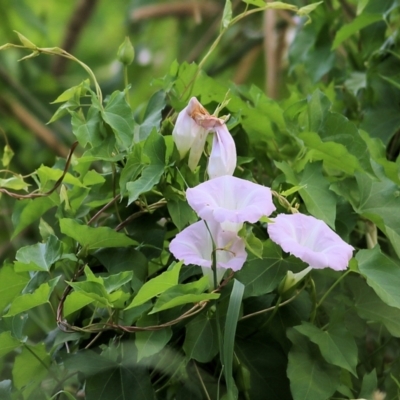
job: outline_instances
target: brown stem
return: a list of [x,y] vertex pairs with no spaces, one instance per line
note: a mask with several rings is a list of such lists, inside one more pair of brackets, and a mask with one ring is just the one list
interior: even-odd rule
[[16,118],[20,122],[57,154],[62,157],[66,157],[68,153],[68,149],[55,135],[53,131],[48,128],[20,103],[10,96],[0,98],[0,105],[3,105],[4,111],[9,110]]
[[118,200],[121,198],[120,194],[118,194],[97,212],[87,223],[87,225],[89,225],[97,219],[101,214]]
[[[61,46],[59,46],[69,53],[74,47],[78,41],[79,37],[85,26],[88,21],[93,13],[98,0],[80,0],[73,11],[72,16],[68,24],[63,42]],[[62,57],[55,57],[52,67],[52,71],[53,75],[57,77],[63,75],[65,71],[67,63],[67,59]]]
[[131,14],[131,21],[134,22],[155,18],[161,18],[170,16],[181,17],[194,16],[195,20],[199,21],[199,16],[212,16],[220,12],[221,8],[216,2],[205,1],[199,2],[180,2],[160,3],[143,6],[134,10]]
[[0,193],[4,193],[13,198],[20,199],[18,200],[25,199],[31,199],[40,197],[44,197],[48,196],[54,192],[61,184],[68,170],[71,160],[74,151],[78,144],[78,142],[75,142],[72,146],[70,150],[62,176],[60,177],[54,185],[53,188],[46,192],[42,193],[36,193],[34,192],[26,195],[22,195],[17,193],[11,192],[4,188],[0,188]]

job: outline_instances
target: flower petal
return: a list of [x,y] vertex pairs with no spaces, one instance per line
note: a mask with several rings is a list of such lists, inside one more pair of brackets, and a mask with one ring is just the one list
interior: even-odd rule
[[196,135],[191,147],[189,155],[188,165],[191,170],[194,171],[194,170],[197,166],[201,156],[204,150],[204,148],[208,133],[207,130],[201,127],[197,126],[195,135]]
[[174,128],[172,133],[173,139],[175,143],[180,154],[181,159],[184,158],[187,153],[191,147],[196,136],[196,125],[194,121],[190,116],[188,112],[188,105],[178,115],[177,120]]
[[267,187],[245,180],[236,177],[225,175],[205,182],[193,188],[187,189],[186,194],[188,203],[202,219],[209,221],[215,220],[221,223],[228,222],[236,224],[241,224],[246,221],[253,223],[257,222],[262,216],[271,214],[275,209],[272,199],[271,190]]
[[212,147],[207,170],[210,179],[225,175],[233,175],[237,163],[236,148],[235,143],[225,124],[213,128],[215,129]]
[[285,252],[292,254],[307,263],[313,268],[319,269],[328,267],[338,271],[346,269],[351,258],[354,248],[345,242],[321,220],[299,213],[290,215],[280,214],[274,219],[274,223],[268,224],[268,232],[271,240],[280,245]]
[[224,231],[219,224],[213,221],[206,222],[202,220],[191,225],[178,234],[171,242],[169,248],[172,254],[178,259],[183,261],[185,265],[194,264],[203,267],[211,268],[212,264],[213,238],[216,246],[216,252],[217,268],[231,269],[235,271],[240,269],[243,265],[247,257],[243,240],[233,232]]

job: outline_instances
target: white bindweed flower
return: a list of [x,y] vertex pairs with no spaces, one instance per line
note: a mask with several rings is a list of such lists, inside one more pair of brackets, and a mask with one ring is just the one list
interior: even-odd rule
[[202,219],[209,221],[216,221],[222,224],[223,229],[237,232],[242,226],[244,222],[256,223],[263,216],[269,216],[275,209],[272,199],[271,190],[267,187],[242,179],[232,176],[227,175],[215,178],[200,184],[195,187],[186,190],[187,201],[190,205]]
[[[179,114],[172,134],[173,138],[181,157],[184,158],[195,142],[203,141],[203,148],[207,132],[208,131],[196,122],[193,117],[196,108],[203,108],[194,96],[189,102],[188,106],[183,109]],[[197,142],[197,147],[201,147],[200,156],[203,149]]]
[[212,148],[208,164],[207,170],[210,180],[225,175],[233,175],[237,161],[236,148],[235,143],[225,124],[215,128],[215,132],[214,134]]
[[213,241],[215,244],[216,266],[219,273],[219,281],[226,269],[231,269],[235,271],[241,269],[247,258],[247,254],[245,250],[245,245],[242,239],[236,235],[236,233],[223,230],[219,223],[212,221],[206,222],[202,220],[189,226],[179,233],[171,242],[169,248],[171,252],[178,260],[182,260],[185,265],[195,264],[202,267],[206,275],[208,275],[207,270],[211,271],[213,256]]
[[293,255],[299,258],[313,268],[319,269],[328,267],[338,271],[346,269],[351,258],[354,248],[345,242],[321,220],[299,213],[289,215],[280,214],[275,218],[273,223],[268,224],[268,232],[271,240],[281,246],[284,251]]
[[193,171],[197,166],[203,152],[208,133],[215,131],[211,154],[208,169],[209,176],[214,177],[228,174],[232,175],[236,165],[236,148],[232,137],[226,127],[225,120],[211,115],[208,112],[199,102],[195,97],[191,97],[188,105],[179,113],[172,135],[179,152],[182,160],[189,151],[189,158],[188,162],[189,168]]

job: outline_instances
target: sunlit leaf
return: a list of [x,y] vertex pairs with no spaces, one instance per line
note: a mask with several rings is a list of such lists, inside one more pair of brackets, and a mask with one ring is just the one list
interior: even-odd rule
[[92,250],[105,247],[125,247],[135,245],[138,243],[136,242],[125,235],[121,233],[116,232],[112,229],[107,227],[99,227],[95,228],[80,224],[74,220],[65,218],[60,220],[60,226],[61,232],[77,241],[88,250]]
[[174,286],[178,283],[179,272],[182,266],[182,262],[178,262],[173,265],[172,268],[164,272],[156,277],[151,279],[142,286],[137,294],[134,298],[132,302],[126,307],[126,310],[131,308],[142,304],[156,296],[164,292],[168,289]]

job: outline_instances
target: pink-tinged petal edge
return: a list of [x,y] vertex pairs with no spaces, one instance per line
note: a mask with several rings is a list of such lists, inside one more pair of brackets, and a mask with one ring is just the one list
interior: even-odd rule
[[354,248],[345,242],[321,220],[299,213],[289,215],[285,214],[280,214],[275,218],[273,223],[269,223],[267,229],[271,240],[281,246],[284,251],[297,257],[308,264],[313,268],[319,269],[328,267],[337,271],[345,270],[352,256]]
[[267,187],[245,180],[235,177],[227,175],[215,178],[200,184],[193,188],[187,189],[186,194],[188,203],[200,217],[206,220],[215,220],[221,223],[228,221],[237,224],[245,222],[255,223],[263,216],[269,216],[276,209],[273,203],[272,198],[271,190]]

